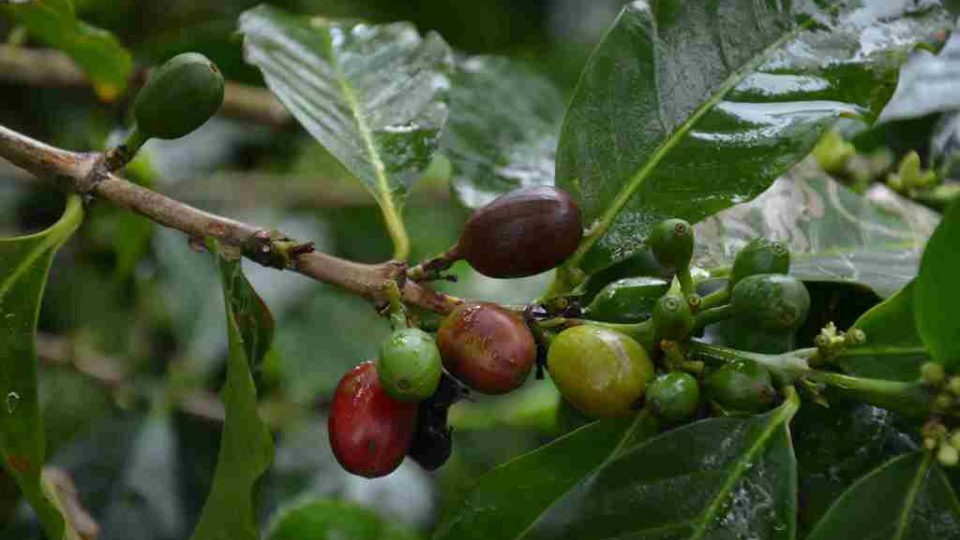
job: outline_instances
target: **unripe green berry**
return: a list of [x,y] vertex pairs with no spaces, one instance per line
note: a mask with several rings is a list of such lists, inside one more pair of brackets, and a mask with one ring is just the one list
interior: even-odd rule
[[706,380],[706,390],[708,397],[725,411],[736,413],[753,413],[761,411],[772,405],[776,395],[769,373],[762,367],[754,362],[746,360],[738,360],[724,365],[712,373]]
[[200,53],[184,53],[170,59],[152,73],[147,83],[137,95],[134,112],[138,130],[144,138],[177,139],[191,132],[203,124],[215,113],[222,103],[224,94],[224,79],[216,65]]
[[387,340],[382,343],[377,361],[377,370],[381,385],[389,396],[400,401],[413,402],[420,401],[432,395],[440,382],[442,363],[440,353],[434,340],[428,333],[416,328],[407,328],[395,331]]
[[656,259],[662,266],[675,269],[688,266],[692,258],[694,243],[693,228],[687,221],[680,219],[667,219],[654,226],[649,235],[647,241]]
[[920,370],[923,382],[932,386],[939,386],[945,381],[946,375],[945,371],[942,365],[935,362],[927,362],[922,364]]
[[947,467],[952,467],[957,465],[960,460],[960,452],[954,447],[950,445],[940,445],[937,455],[937,459],[940,464]]
[[954,402],[954,397],[950,395],[945,393],[941,393],[936,396],[934,402],[934,406],[935,410],[942,411],[946,411],[950,409]]
[[689,305],[685,298],[679,294],[667,293],[658,300],[654,307],[652,318],[655,330],[660,339],[675,341],[680,341],[689,337],[695,322]]
[[752,325],[763,331],[779,331],[794,330],[800,327],[806,319],[810,308],[810,295],[801,281],[789,275],[763,274],[745,278],[735,286],[731,294],[731,307],[735,318]]
[[932,437],[925,437],[923,440],[923,446],[926,450],[930,450],[930,451],[934,450],[937,446],[937,440]]
[[949,440],[949,444],[955,448],[960,449],[960,430],[955,430],[950,436]]
[[948,390],[955,395],[960,396],[960,377],[954,376],[949,379],[948,384]]
[[699,382],[690,374],[678,371],[674,371],[663,375],[657,378],[648,386],[646,402],[649,408],[662,420],[668,424],[677,424],[687,420],[695,414],[700,400]]
[[738,283],[745,278],[753,275],[766,274],[787,274],[790,266],[790,252],[784,243],[763,238],[756,238],[748,243],[738,252],[733,264],[727,285],[730,290]]

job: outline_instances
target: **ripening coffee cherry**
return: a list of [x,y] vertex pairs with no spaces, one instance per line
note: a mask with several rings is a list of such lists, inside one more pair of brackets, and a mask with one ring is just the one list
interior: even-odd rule
[[584,316],[589,319],[599,321],[623,323],[634,322],[649,318],[658,299],[668,291],[670,285],[667,281],[660,278],[650,277],[636,277],[617,280],[604,287],[594,298],[584,311]]
[[762,274],[745,278],[732,289],[730,305],[735,319],[755,326],[758,330],[773,331],[795,330],[803,324],[807,317],[810,306],[810,296],[804,284],[794,276],[775,274]]
[[698,380],[687,372],[674,371],[657,377],[648,387],[646,393],[646,402],[649,408],[663,421],[669,425],[678,424],[690,419],[696,413],[700,398],[700,390]]
[[724,365],[713,372],[706,380],[705,387],[708,398],[725,411],[733,413],[754,413],[767,409],[772,405],[776,395],[771,378],[766,369],[754,362],[745,360],[739,360]]
[[694,239],[693,228],[687,221],[680,219],[667,219],[654,226],[648,237],[647,242],[658,262],[665,267],[675,269],[688,266],[692,257],[694,246]]
[[659,338],[674,341],[680,341],[689,337],[695,322],[689,304],[681,294],[667,293],[656,302],[652,317],[654,327]]
[[654,372],[654,367],[643,347],[635,340],[621,333],[594,325],[583,325],[564,330],[554,338],[548,351],[547,364],[550,376],[564,398],[585,415],[595,418],[623,416],[636,412],[635,408]]
[[532,334],[520,316],[496,305],[495,304],[462,304],[443,320],[438,331],[437,340],[444,367],[457,378],[471,388],[486,394],[502,394],[512,391],[523,384],[536,360],[536,346]]
[[392,397],[401,401],[416,402],[425,399],[434,393],[440,380],[441,372],[441,362],[440,353],[433,338],[428,333],[416,328],[404,328],[393,332],[389,338],[381,344],[380,353],[377,362],[377,369],[383,389]]
[[137,95],[134,112],[138,131],[145,138],[176,139],[191,132],[203,124],[215,113],[222,103],[224,94],[224,79],[216,65],[200,53],[183,53],[170,59],[152,73],[147,83]]
[[733,264],[727,285],[730,290],[743,279],[749,276],[763,274],[788,274],[790,266],[790,252],[784,243],[763,238],[757,238],[751,241],[738,252]]
[[385,476],[397,468],[403,460],[410,446],[415,431],[417,415],[417,404],[398,401],[388,396],[381,386],[374,362],[365,362],[347,372],[339,382],[331,404],[328,425],[328,432],[332,450],[337,460],[348,472],[370,478]]
[[515,190],[502,196],[476,211],[466,224],[454,252],[482,274],[496,278],[513,278],[533,275],[555,268],[576,250],[582,234],[580,212],[572,198],[562,190],[548,186],[534,186]]

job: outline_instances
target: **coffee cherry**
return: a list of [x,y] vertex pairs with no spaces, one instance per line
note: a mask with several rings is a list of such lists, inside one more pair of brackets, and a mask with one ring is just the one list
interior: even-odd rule
[[176,139],[191,132],[203,124],[215,113],[222,103],[224,92],[224,79],[216,65],[200,53],[184,53],[170,59],[152,73],[147,83],[137,95],[134,112],[138,130],[144,138]]
[[571,255],[578,246],[582,232],[579,208],[571,197],[561,190],[547,186],[534,186],[515,190],[502,196],[476,211],[466,224],[454,251],[480,273],[495,278],[513,278],[534,275],[556,267]]
[[700,398],[699,382],[693,376],[684,372],[674,371],[657,377],[648,387],[646,393],[646,403],[654,413],[663,421],[669,425],[681,423],[691,418],[696,412]]
[[810,296],[804,284],[799,280],[789,275],[763,274],[745,278],[735,286],[732,292],[730,305],[736,319],[755,326],[761,330],[771,331],[794,330],[805,322],[810,308]]
[[674,341],[680,341],[689,337],[695,323],[689,304],[681,294],[668,293],[658,299],[655,305],[652,318],[655,329],[659,338]]
[[756,238],[750,242],[739,251],[734,261],[728,281],[728,289],[732,290],[735,285],[748,276],[763,274],[787,274],[790,266],[790,253],[785,244],[763,238]]
[[536,347],[532,334],[520,316],[493,304],[462,304],[443,320],[438,331],[438,343],[444,367],[452,374],[473,389],[486,394],[502,394],[520,387],[527,377],[536,359]]
[[636,277],[622,279],[609,284],[600,291],[585,310],[584,315],[588,319],[600,321],[623,323],[639,321],[649,318],[657,301],[669,288],[669,283],[663,279],[651,277]]
[[391,397],[403,401],[416,402],[431,396],[437,388],[441,374],[441,362],[440,353],[433,338],[425,332],[416,328],[406,328],[395,331],[381,346],[377,364],[377,369],[382,387]]
[[615,331],[592,325],[583,325],[567,329],[556,336],[550,346],[547,357],[547,365],[551,378],[564,398],[586,415],[595,418],[621,416],[632,414],[648,383],[653,378],[654,367],[642,346],[630,337]]
[[773,403],[776,394],[769,373],[755,362],[744,360],[740,360],[724,365],[716,370],[707,378],[705,386],[708,397],[725,411],[733,413],[755,413],[769,408]]
[[946,379],[946,373],[942,365],[935,362],[926,362],[920,366],[921,378],[923,382],[931,386],[939,386],[943,384]]
[[648,237],[647,242],[658,262],[665,267],[675,269],[688,266],[692,257],[694,245],[693,227],[686,221],[681,219],[667,219],[654,226]]
[[339,382],[331,404],[328,425],[328,432],[332,450],[337,460],[348,472],[370,478],[386,476],[400,465],[410,446],[416,425],[417,404],[397,401],[386,394],[380,384],[375,364],[371,362],[365,362],[347,372]]

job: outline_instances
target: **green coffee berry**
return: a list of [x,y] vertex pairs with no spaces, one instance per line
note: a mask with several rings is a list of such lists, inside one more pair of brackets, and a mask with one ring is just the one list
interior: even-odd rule
[[933,451],[937,446],[937,440],[932,437],[925,437],[923,440],[923,446],[926,450]]
[[960,449],[960,430],[955,430],[950,436],[949,440],[949,444],[958,449]]
[[932,386],[939,386],[945,381],[946,375],[945,371],[942,365],[935,362],[927,362],[922,364],[920,370],[923,382]]
[[689,305],[684,297],[678,294],[668,293],[658,299],[654,307],[652,318],[658,338],[673,341],[680,341],[689,337],[695,322]]
[[687,221],[680,219],[667,219],[654,226],[648,237],[647,242],[658,262],[665,267],[675,269],[689,266],[692,257],[694,244],[693,228]]
[[623,323],[640,321],[649,318],[657,301],[669,288],[669,283],[663,279],[651,277],[636,277],[618,280],[609,284],[601,290],[584,310],[584,316],[589,319],[599,321]]
[[708,398],[725,411],[735,413],[753,413],[761,411],[772,405],[776,394],[768,371],[753,361],[738,360],[721,366],[706,379],[705,387]]
[[948,390],[955,395],[960,396],[960,377],[954,376],[949,379],[948,384]]
[[222,103],[224,94],[224,79],[216,65],[200,53],[184,53],[170,59],[152,73],[147,83],[137,95],[134,112],[137,124],[136,129],[143,138],[175,139],[188,134],[203,124],[215,113]]
[[381,346],[376,365],[382,387],[390,397],[402,401],[411,402],[420,401],[432,395],[438,386],[441,375],[441,355],[434,340],[428,333],[416,328],[406,328],[395,331]]
[[945,411],[949,410],[952,406],[954,402],[955,398],[950,395],[945,393],[941,393],[936,396],[934,400],[934,409],[940,411]]
[[960,460],[960,452],[953,446],[944,444],[940,446],[937,455],[937,459],[940,464],[947,467],[952,467],[957,465]]
[[804,284],[799,280],[789,275],[763,274],[745,278],[735,286],[731,294],[731,307],[735,318],[748,324],[755,325],[759,330],[772,331],[792,330],[798,328],[806,320],[810,306],[810,296]]
[[676,371],[661,375],[648,385],[646,402],[649,408],[662,420],[668,424],[676,424],[689,420],[696,412],[700,398],[699,382],[691,375],[685,372]]
[[743,279],[749,276],[761,274],[787,274],[790,266],[790,253],[784,243],[763,238],[757,238],[751,241],[738,252],[733,264],[727,285],[730,290]]

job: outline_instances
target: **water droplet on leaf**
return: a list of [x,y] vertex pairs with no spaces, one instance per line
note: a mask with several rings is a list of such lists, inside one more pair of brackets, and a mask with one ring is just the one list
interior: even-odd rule
[[12,391],[7,394],[5,401],[6,401],[6,408],[9,414],[14,414],[18,408],[20,403],[21,399],[18,393]]

